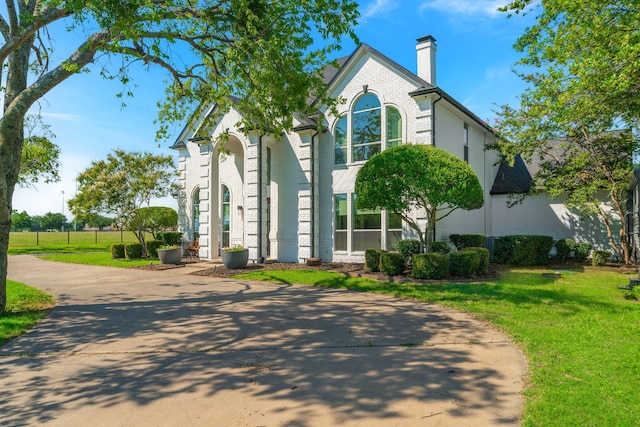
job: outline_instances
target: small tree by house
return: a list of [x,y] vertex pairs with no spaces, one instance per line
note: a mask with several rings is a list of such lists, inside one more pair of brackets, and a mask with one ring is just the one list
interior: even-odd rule
[[146,246],[145,233],[151,233],[154,239],[157,240],[157,232],[170,228],[176,227],[178,223],[178,214],[174,209],[167,207],[154,207],[144,207],[137,210],[125,226],[128,231],[132,231],[144,249]]
[[[385,150],[371,159],[361,168],[356,179],[355,190],[357,195],[356,202],[357,209],[384,209],[400,215],[407,225],[416,231],[425,251],[430,251],[436,223],[458,209],[475,210],[483,206],[483,192],[477,176],[471,167],[461,159],[439,148],[425,145],[402,145]],[[415,215],[421,211],[426,214],[427,222],[425,229],[421,229],[416,218],[424,215]]]

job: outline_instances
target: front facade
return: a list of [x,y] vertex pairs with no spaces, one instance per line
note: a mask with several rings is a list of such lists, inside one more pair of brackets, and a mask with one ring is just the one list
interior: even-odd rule
[[[338,115],[322,110],[317,118],[298,121],[294,132],[277,136],[246,133],[236,127],[240,117],[236,111],[226,112],[207,134],[208,138],[195,138],[202,120],[196,119],[187,125],[173,146],[179,153],[180,184],[182,193],[179,206],[180,226],[188,240],[199,237],[201,258],[217,258],[221,247],[241,245],[249,248],[250,258],[258,260],[270,258],[285,262],[301,262],[312,257],[328,261],[362,262],[366,248],[394,249],[399,239],[416,238],[397,216],[385,211],[357,211],[355,207],[355,178],[362,165],[374,155],[392,146],[409,143],[434,145],[466,160],[477,174],[485,192],[485,207],[474,211],[457,211],[437,224],[435,239],[446,241],[451,233],[480,233],[490,236],[505,234],[501,229],[519,221],[511,217],[496,222],[495,217],[508,216],[504,199],[490,195],[498,173],[498,154],[484,148],[496,138],[486,124],[436,85],[435,59],[436,41],[430,36],[418,39],[416,50],[418,67],[415,75],[363,43],[350,57],[339,59],[340,69],[328,72],[326,78],[331,96],[347,100],[338,107]],[[222,150],[216,143],[225,131],[230,135]],[[560,230],[554,237],[567,237]],[[318,133],[318,122],[324,131]]]

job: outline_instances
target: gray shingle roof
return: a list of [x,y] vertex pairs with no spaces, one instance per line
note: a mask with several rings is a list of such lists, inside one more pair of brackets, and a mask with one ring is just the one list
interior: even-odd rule
[[520,155],[515,155],[514,164],[512,167],[507,163],[501,163],[497,174],[490,192],[491,195],[510,194],[525,193],[531,190],[532,175]]

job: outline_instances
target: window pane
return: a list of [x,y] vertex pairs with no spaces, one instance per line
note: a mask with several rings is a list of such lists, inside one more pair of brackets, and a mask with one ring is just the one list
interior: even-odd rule
[[335,230],[347,230],[347,217],[348,213],[347,206],[347,194],[336,194],[334,197],[335,222],[334,226]]
[[338,251],[346,251],[347,249],[347,231],[336,231],[335,234],[335,250]]
[[230,229],[230,204],[228,203],[224,203],[223,206],[223,231],[229,231]]
[[393,251],[397,250],[398,245],[398,241],[402,239],[402,231],[400,230],[391,230],[387,232],[387,242],[388,250]]
[[362,161],[367,160],[380,152],[381,140],[381,110],[379,101],[375,95],[369,94],[361,98],[356,105],[352,117],[352,133],[353,161]]
[[346,164],[347,162],[347,154],[346,147],[342,148],[336,148],[335,151],[335,164]]
[[335,134],[335,164],[345,164],[347,160],[346,158],[347,136],[347,120],[346,116],[341,117],[336,125]]
[[227,186],[223,185],[222,187],[223,197],[223,202],[230,202],[230,192]]
[[379,230],[371,231],[357,231],[357,230],[353,232],[353,251],[364,251],[371,248],[381,248],[381,234]]
[[402,120],[399,112],[396,108],[392,107],[386,107],[387,119],[387,147],[397,146],[402,140]]
[[389,213],[389,229],[392,230],[398,229],[402,229],[402,218],[399,214],[393,213]]
[[380,103],[376,95],[372,94],[367,94],[363,96],[363,97],[359,99],[354,108],[354,112],[356,112],[380,107]]

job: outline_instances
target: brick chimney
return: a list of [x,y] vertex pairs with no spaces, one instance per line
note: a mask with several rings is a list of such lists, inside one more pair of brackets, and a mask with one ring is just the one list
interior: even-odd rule
[[417,50],[417,75],[432,85],[436,87],[436,51],[437,47],[435,42],[436,40],[430,35],[417,39],[416,52]]

